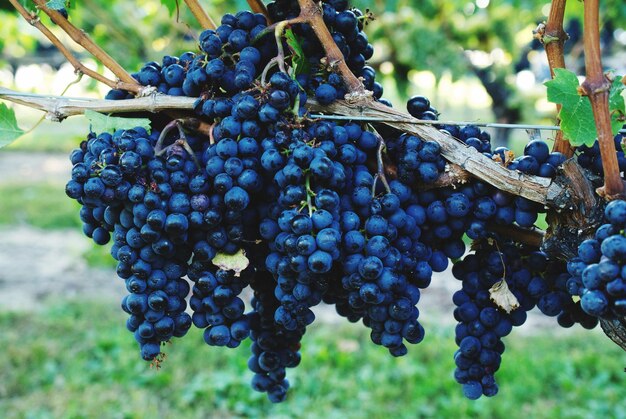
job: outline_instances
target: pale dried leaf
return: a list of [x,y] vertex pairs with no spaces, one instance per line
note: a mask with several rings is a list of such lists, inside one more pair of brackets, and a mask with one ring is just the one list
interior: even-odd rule
[[241,249],[234,254],[230,255],[229,254],[219,253],[213,258],[212,263],[219,268],[223,270],[230,270],[234,271],[234,275],[238,277],[242,271],[246,269],[249,265],[249,259],[247,258],[243,249]]
[[505,280],[503,279],[494,284],[489,290],[491,300],[499,307],[508,313],[509,313],[519,307],[519,302],[515,296],[510,290]]

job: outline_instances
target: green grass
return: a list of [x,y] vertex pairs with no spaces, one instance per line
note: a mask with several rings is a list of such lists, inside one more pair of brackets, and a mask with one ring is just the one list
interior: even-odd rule
[[78,216],[80,205],[66,196],[63,185],[44,183],[24,183],[16,184],[0,185],[0,223],[5,225],[26,224],[45,229],[78,228],[82,225]]
[[323,325],[311,328],[303,343],[302,365],[288,373],[292,386],[286,403],[273,405],[249,388],[250,375],[246,367],[249,343],[236,350],[210,348],[203,344],[200,331],[192,330],[186,338],[166,347],[167,357],[163,367],[156,371],[139,359],[137,347],[124,325],[125,315],[113,305],[85,302],[59,305],[34,314],[0,314],[0,325],[3,347],[0,357],[0,411],[3,417],[37,418],[112,417],[130,418],[149,417],[205,418],[210,417],[411,418],[422,417],[547,418],[626,417],[624,353],[598,332],[556,338],[549,335],[508,337],[502,370],[496,374],[502,389],[495,398],[467,401],[452,378],[454,345],[452,329],[427,327],[427,339],[403,358],[391,358],[385,349],[372,345],[363,327],[351,325]]

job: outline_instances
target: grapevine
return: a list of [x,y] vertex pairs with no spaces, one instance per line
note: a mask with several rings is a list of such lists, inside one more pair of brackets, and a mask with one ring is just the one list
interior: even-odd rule
[[[0,98],[42,110],[54,121],[84,113],[92,117],[92,131],[70,156],[72,171],[64,192],[79,203],[84,233],[100,246],[112,241],[111,252],[128,293],[121,303],[142,358],[160,367],[164,361],[163,343],[185,336],[192,326],[202,329],[207,345],[237,348],[248,336],[253,342],[248,365],[253,374],[252,387],[276,403],[285,400],[290,386],[285,370],[299,365],[302,340],[315,317],[312,308],[321,303],[334,305],[339,315],[369,328],[372,342],[386,348],[392,356],[406,355],[409,346],[427,340],[427,332],[418,321],[421,291],[450,264],[461,288],[454,295],[456,330],[455,377],[468,399],[497,394],[496,376],[505,348],[502,338],[526,321],[526,313],[535,306],[566,328],[577,323],[589,329],[600,323],[609,337],[626,350],[626,284],[621,276],[626,258],[626,204],[623,199],[623,174],[626,170],[622,133],[615,135],[614,124],[624,121],[624,104],[610,98],[617,81],[604,76],[599,54],[597,0],[585,1],[587,77],[575,102],[588,100],[597,133],[590,141],[558,135],[552,151],[543,140],[530,140],[520,157],[505,147],[493,148],[489,134],[476,125],[445,122],[428,98],[416,94],[406,104],[407,113],[392,107],[368,62],[375,50],[364,33],[371,14],[349,6],[346,0],[249,2],[251,9],[221,16],[219,26],[197,1],[184,1],[204,30],[198,35],[198,49],[144,64],[139,71],[131,74],[69,21],[65,9],[55,10],[42,0],[34,0],[35,6],[116,75],[114,81],[86,68],[40,20],[19,1],[10,0],[15,9],[55,45],[80,74],[88,75],[112,88],[101,101],[27,95],[1,88]],[[535,32],[546,48],[553,77],[548,93],[568,90],[563,57],[565,1],[554,0],[548,22]],[[549,227],[545,233],[535,226],[539,214],[547,212]],[[557,102],[565,132],[569,102]],[[254,294],[247,313],[243,292],[248,286]],[[139,119],[124,118],[127,113],[141,114]]]

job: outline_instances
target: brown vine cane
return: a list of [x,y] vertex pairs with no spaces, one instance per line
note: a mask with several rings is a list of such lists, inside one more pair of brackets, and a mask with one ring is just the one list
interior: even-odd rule
[[584,36],[586,79],[580,88],[581,92],[589,97],[591,104],[597,129],[604,174],[604,186],[597,192],[608,200],[624,198],[624,186],[621,176],[616,154],[611,125],[611,118],[608,103],[610,84],[603,71],[601,57],[599,23],[599,0],[584,0]]
[[[554,68],[566,68],[564,54],[564,45],[568,37],[563,28],[564,15],[566,3],[566,0],[552,0],[548,21],[544,24],[540,24],[535,33],[535,37],[541,41],[545,49],[552,79],[554,77]],[[574,153],[574,149],[564,137],[562,131],[558,131],[555,136],[555,142],[553,147],[553,151],[560,152],[570,159]],[[556,104],[557,112],[560,112],[561,104]],[[561,121],[557,119],[557,125]]]

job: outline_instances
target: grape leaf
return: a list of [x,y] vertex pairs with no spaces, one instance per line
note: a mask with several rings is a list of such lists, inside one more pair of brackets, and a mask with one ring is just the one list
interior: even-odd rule
[[161,3],[168,9],[170,16],[173,16],[179,7],[178,0],[161,0]]
[[142,127],[149,131],[151,128],[151,120],[144,118],[134,118],[114,117],[93,111],[87,110],[85,113],[85,117],[91,122],[91,130],[96,133],[109,132],[113,132],[118,129],[129,129],[137,127]]
[[565,137],[574,146],[579,146],[584,145],[592,146],[597,137],[597,133],[590,101],[588,97],[580,95],[578,91],[579,83],[577,76],[573,72],[563,69],[555,68],[555,78],[544,83],[547,88],[547,97],[550,102],[563,105],[558,117],[561,119],[561,128]]
[[64,0],[49,0],[46,4],[47,7],[54,10],[60,10],[66,8],[66,1]]
[[234,271],[234,274],[237,278],[241,272],[249,266],[249,259],[247,258],[242,248],[239,251],[232,255],[227,254],[223,253],[219,253],[213,258],[212,263],[221,269],[226,270],[230,270]]
[[611,122],[613,134],[616,134],[626,122],[626,107],[624,98],[622,93],[626,87],[622,82],[622,76],[616,76],[612,83],[609,96],[609,110],[611,114]]
[[285,37],[288,45],[293,53],[292,57],[294,69],[294,76],[303,73],[307,73],[309,70],[309,63],[305,55],[301,45],[297,38],[297,37],[291,29],[287,29],[285,32]]
[[0,148],[10,144],[22,135],[25,132],[18,126],[14,110],[10,108],[4,103],[0,103]]
[[35,10],[36,8],[34,4],[33,0],[20,0],[20,4],[25,8],[28,10]]

